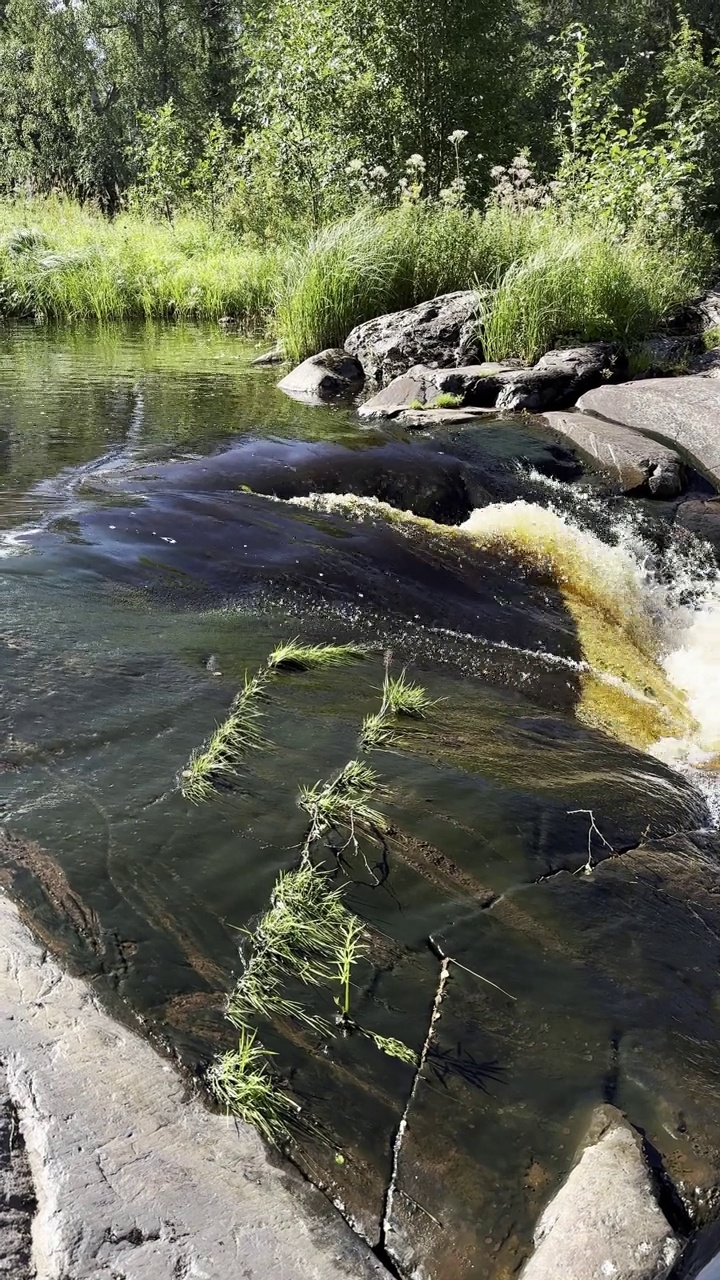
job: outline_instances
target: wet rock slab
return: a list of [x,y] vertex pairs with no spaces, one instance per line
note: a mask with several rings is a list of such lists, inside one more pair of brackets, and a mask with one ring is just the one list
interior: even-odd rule
[[362,389],[364,378],[363,370],[358,361],[342,349],[331,348],[308,358],[284,377],[278,384],[279,389],[292,396],[312,403],[351,397]]
[[534,1237],[536,1252],[522,1273],[522,1280],[555,1280],[562,1275],[574,1280],[592,1280],[606,1276],[621,1280],[659,1280],[679,1255],[681,1245],[658,1204],[655,1186],[643,1153],[640,1137],[614,1108],[604,1107],[595,1112],[587,1146],[561,1189],[543,1212]]
[[[180,1078],[147,1044],[103,1013],[87,984],[62,973],[32,939],[8,899],[0,898],[3,949],[0,961],[0,1056],[3,1064],[0,1096],[17,1117],[21,1139],[10,1165],[0,1166],[0,1261],[13,1259],[13,1280],[36,1274],[84,1280],[149,1280],[183,1275],[233,1280],[242,1275],[260,1280],[378,1279],[388,1274],[323,1200],[288,1170],[271,1162],[255,1132],[205,1111],[198,1102],[187,1100]],[[26,1268],[28,1212],[32,1212],[33,1270]],[[14,1207],[13,1223],[7,1223],[8,1195]]]
[[599,387],[582,395],[577,404],[581,411],[635,430],[672,446],[676,446],[716,485],[720,485],[720,387],[715,379],[696,376],[645,380],[618,385]]
[[571,413],[549,410],[544,416],[551,428],[570,441],[591,458],[615,480],[623,493],[646,493],[659,497],[672,498],[684,491],[687,475],[685,466],[676,452],[666,446],[643,436],[638,432],[615,423],[608,423],[580,412]]

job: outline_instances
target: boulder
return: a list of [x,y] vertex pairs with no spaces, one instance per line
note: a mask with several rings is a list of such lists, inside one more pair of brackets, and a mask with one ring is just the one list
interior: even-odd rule
[[368,387],[383,387],[418,363],[433,366],[455,366],[482,359],[482,346],[477,327],[477,296],[472,289],[443,295],[409,309],[381,316],[358,326],[352,330],[345,343],[346,350],[361,362]]
[[405,410],[398,415],[396,420],[405,427],[416,430],[431,429],[444,426],[462,426],[471,424],[484,417],[494,419],[496,415],[494,410],[485,408],[435,408],[430,407],[420,410]]
[[502,410],[540,412],[550,408],[562,408],[571,405],[583,391],[600,384],[614,366],[615,350],[608,343],[595,343],[571,349],[550,351],[543,356],[532,369],[524,369],[497,374],[500,387],[495,406]]
[[460,396],[464,406],[484,407],[488,408],[495,406],[498,395],[504,386],[502,378],[506,375],[515,375],[525,368],[521,361],[510,360],[503,362],[484,362],[478,365],[462,366],[455,369],[444,369],[436,371],[434,378],[435,387],[438,393],[446,393]]
[[692,359],[690,363],[690,372],[694,374],[702,375],[715,378],[720,377],[720,345],[704,351]]
[[331,348],[308,358],[283,378],[278,385],[279,389],[291,396],[312,402],[318,402],[351,397],[362,390],[364,380],[362,368],[359,362],[342,349]]
[[698,335],[688,334],[684,335],[657,335],[648,337],[634,350],[633,363],[637,371],[635,378],[644,378],[652,376],[668,376],[689,372],[693,358],[698,357],[702,350],[702,341]]
[[567,1180],[540,1217],[535,1235],[536,1251],[522,1272],[522,1280],[597,1280],[602,1276],[618,1280],[662,1280],[680,1253],[680,1243],[659,1206],[638,1135],[615,1108],[607,1106],[596,1110],[588,1136],[589,1142]]
[[671,498],[683,492],[686,484],[686,468],[679,455],[666,446],[650,440],[634,430],[614,423],[608,423],[579,412],[549,411],[544,415],[549,426],[577,446],[580,451],[598,463],[601,470],[610,474],[624,493],[647,493],[660,498]]
[[284,363],[284,355],[280,348],[276,347],[256,357],[251,361],[251,365],[260,367],[275,366]]
[[394,417],[403,411],[419,404],[424,406],[432,401],[438,394],[433,378],[433,371],[422,365],[417,365],[382,388],[359,406],[358,413],[361,418],[368,419]]
[[711,329],[720,328],[720,285],[707,290],[698,303],[698,309],[701,319],[702,329],[706,332]]
[[677,510],[675,521],[675,525],[685,529],[710,544],[720,556],[720,498],[714,498],[694,498],[683,503]]
[[693,376],[667,379],[645,380],[618,385],[599,387],[582,395],[578,402],[578,408],[585,412],[631,428],[643,434],[675,446],[716,485],[720,485],[720,386],[715,379]]
[[63,972],[31,936],[8,899],[0,895],[0,927],[3,943],[0,959],[0,1136],[9,1121],[11,1156],[0,1150],[0,1272],[19,1280],[36,1275],[35,1266],[26,1268],[32,1214],[32,1255],[41,1276],[85,1280],[157,1280],[181,1276],[230,1280],[286,1276],[298,1280],[379,1280],[388,1273],[318,1193],[313,1193],[289,1167],[270,1157],[254,1129],[205,1110],[173,1068],[133,1031],[114,1021],[99,1006],[92,986]]

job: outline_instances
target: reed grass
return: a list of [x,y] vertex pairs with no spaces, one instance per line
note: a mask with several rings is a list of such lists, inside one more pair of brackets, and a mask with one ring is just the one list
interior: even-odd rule
[[282,643],[270,654],[267,665],[270,670],[284,670],[303,671],[340,666],[350,661],[363,659],[366,651],[357,645],[304,644],[297,639]]
[[260,724],[263,714],[260,703],[265,694],[269,676],[264,670],[251,677],[246,677],[244,687],[234,700],[229,714],[202,746],[194,750],[179,780],[180,791],[184,798],[196,804],[210,800],[220,792],[231,789],[237,780],[238,772],[248,754],[268,746],[260,731]]
[[378,750],[389,746],[398,739],[398,718],[423,719],[436,704],[436,700],[430,698],[423,687],[408,679],[405,668],[396,677],[391,675],[389,667],[390,655],[388,655],[382,691],[382,700],[379,710],[366,716],[363,720],[359,737],[359,748],[365,751]]
[[269,1058],[275,1056],[257,1041],[257,1033],[244,1027],[240,1030],[237,1050],[227,1052],[217,1057],[208,1072],[208,1084],[212,1093],[229,1114],[235,1115],[254,1127],[271,1145],[280,1146],[292,1138],[291,1125],[297,1124],[300,1106],[280,1088],[270,1069]]

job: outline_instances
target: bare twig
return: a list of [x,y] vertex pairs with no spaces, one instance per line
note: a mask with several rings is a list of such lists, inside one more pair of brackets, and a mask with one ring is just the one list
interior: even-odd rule
[[588,816],[590,820],[588,832],[588,856],[585,864],[576,870],[575,874],[591,874],[595,868],[596,864],[593,858],[592,849],[592,841],[594,833],[599,837],[603,844],[611,853],[615,852],[614,848],[606,839],[596,824],[593,811],[590,809],[578,809],[576,810],[568,811],[568,815],[576,815],[583,814]]

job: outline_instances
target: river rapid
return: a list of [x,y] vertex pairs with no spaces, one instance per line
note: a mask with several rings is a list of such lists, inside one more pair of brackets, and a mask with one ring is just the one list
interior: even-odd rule
[[[0,329],[0,533],[2,715],[0,878],[43,941],[92,982],[117,1015],[141,1025],[197,1079],[234,1036],[222,1013],[239,967],[240,935],[266,906],[278,872],[294,865],[305,833],[297,788],[328,777],[356,754],[359,723],[377,705],[386,660],[421,682],[436,703],[427,721],[410,726],[402,745],[372,758],[386,788],[387,839],[338,862],[337,876],[373,940],[353,982],[357,1020],[420,1050],[427,1035],[442,953],[456,963],[425,1069],[408,1105],[414,1072],[356,1037],[331,1039],[278,1019],[260,1027],[284,1080],[318,1127],[299,1137],[291,1156],[401,1275],[426,1280],[507,1280],[527,1256],[537,1215],[564,1177],[596,1103],[614,1101],[647,1136],[661,1173],[673,1184],[675,1224],[684,1232],[713,1218],[720,1171],[717,970],[720,923],[720,587],[712,549],[673,523],[673,504],[618,498],[538,421],[523,417],[419,434],[359,424],[349,408],[308,408],[280,395],[273,371],[252,368],[250,345],[207,328],[147,326],[56,333],[28,328]],[[357,665],[283,678],[266,711],[270,750],[255,756],[237,788],[201,808],[182,800],[177,780],[191,752],[224,716],[241,682],[281,639],[363,643],[368,656]]]

